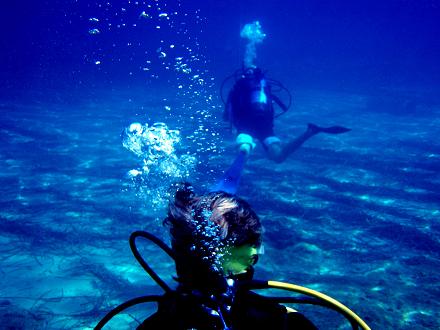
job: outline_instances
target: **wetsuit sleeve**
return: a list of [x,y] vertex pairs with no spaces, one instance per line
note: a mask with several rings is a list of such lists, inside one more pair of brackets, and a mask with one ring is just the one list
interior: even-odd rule
[[168,326],[167,318],[165,318],[163,314],[162,316],[160,313],[155,313],[145,320],[135,329],[140,330],[156,330],[165,329],[164,327]]
[[318,328],[309,320],[302,314],[297,312],[292,312],[294,313],[288,313],[287,316],[286,321],[286,325],[285,329],[292,330],[296,329],[305,330],[317,330]]
[[275,330],[317,330],[313,323],[300,313],[288,313],[285,306],[284,306],[272,301],[266,297],[257,294],[249,291],[247,292],[238,292],[232,312],[233,328],[239,330],[245,330],[249,329],[258,330],[264,330],[268,329]]

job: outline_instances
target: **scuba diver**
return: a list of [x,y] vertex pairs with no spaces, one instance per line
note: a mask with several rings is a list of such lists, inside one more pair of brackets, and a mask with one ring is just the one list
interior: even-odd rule
[[[371,330],[369,326],[356,314],[338,301],[320,292],[294,284],[275,281],[254,280],[254,267],[262,251],[262,226],[259,218],[247,202],[236,196],[225,192],[211,192],[197,196],[189,183],[178,184],[173,200],[169,203],[167,216],[163,223],[169,228],[171,239],[171,248],[152,234],[141,231],[134,231],[130,237],[130,247],[138,262],[156,283],[166,292],[162,295],[151,295],[136,297],[117,306],[105,315],[94,328],[100,330],[114,317],[128,308],[140,304],[154,302],[158,303],[158,310],[137,326],[138,330],[172,329],[177,330],[195,329],[200,330],[244,330],[248,329],[261,330],[271,329],[276,330],[316,330],[317,328],[307,317],[293,309],[282,305],[287,303],[315,305],[331,309],[343,315],[350,323],[353,330]],[[143,258],[137,249],[136,242],[137,238],[144,238],[157,245],[175,261],[177,277],[174,277],[178,284],[176,289],[172,289],[150,266]],[[280,289],[307,296],[306,298],[287,296],[282,297],[259,295],[254,290]]]
[[[259,140],[268,154],[268,158],[278,163],[285,161],[287,157],[295,151],[309,139],[319,133],[338,134],[350,131],[350,129],[340,126],[322,127],[309,123],[305,132],[299,136],[283,144],[281,140],[274,134],[274,119],[288,111],[291,104],[291,97],[289,92],[280,82],[267,78],[261,69],[256,66],[252,66],[238,71],[224,80],[221,89],[222,99],[223,101],[223,87],[230,78],[235,78],[235,82],[227,98],[223,115],[223,119],[231,124],[236,131],[236,143],[239,148],[239,153],[233,163],[226,171],[223,176],[211,190],[220,190],[235,194],[238,188],[241,174],[250,153],[256,146],[255,139]],[[284,90],[289,96],[289,102],[286,106],[272,90]],[[279,114],[275,115],[274,103],[283,111]]]
[[259,140],[267,152],[269,159],[279,163],[285,161],[287,157],[300,147],[306,141],[318,133],[339,134],[350,131],[350,129],[340,126],[334,126],[325,128],[309,123],[305,132],[296,138],[284,144],[281,141],[274,133],[274,120],[277,116],[275,115],[274,104],[278,105],[284,114],[290,106],[290,99],[288,105],[284,104],[277,95],[273,93],[274,87],[288,91],[282,84],[277,81],[267,78],[260,68],[254,66],[243,69],[240,76],[236,81],[228,96],[225,106],[224,116],[224,120],[230,122],[237,132],[236,142],[239,147],[239,150],[247,156],[255,146],[255,139]]
[[195,195],[190,184],[185,184],[175,193],[175,199],[169,204],[168,215],[164,222],[169,227],[176,266],[178,286],[176,294],[171,294],[167,300],[159,304],[158,311],[142,323],[137,329],[235,329],[296,329],[307,330],[317,329],[306,317],[297,312],[288,312],[285,307],[266,298],[250,291],[245,287],[240,286],[240,282],[252,280],[253,274],[253,267],[258,260],[258,255],[262,242],[262,227],[259,219],[248,203],[237,197],[224,192],[213,192],[200,196]]
[[[266,36],[259,21],[255,21],[244,25],[240,33],[241,37],[246,40],[246,48],[243,61],[243,68],[238,70],[223,81],[220,92],[222,101],[225,105],[223,119],[229,122],[236,131],[236,142],[239,148],[239,154],[230,168],[225,172],[223,178],[212,188],[232,193],[236,192],[244,166],[249,155],[256,145],[255,140],[259,140],[267,152],[268,158],[278,163],[283,162],[309,139],[319,133],[338,134],[350,131],[350,129],[340,126],[322,127],[309,123],[304,133],[293,139],[284,143],[274,134],[274,119],[287,112],[291,104],[291,94],[280,82],[266,77],[265,73],[255,64],[257,56],[256,49],[257,45],[262,43]],[[225,85],[231,78],[235,78],[234,84],[229,93],[226,102],[223,93]],[[279,90],[288,93],[289,101],[286,106],[276,94]],[[282,112],[275,116],[274,104],[278,106]]]

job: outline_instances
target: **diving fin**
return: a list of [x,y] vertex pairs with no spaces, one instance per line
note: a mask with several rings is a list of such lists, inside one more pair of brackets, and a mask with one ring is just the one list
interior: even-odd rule
[[319,133],[336,134],[340,134],[345,133],[351,131],[351,129],[341,126],[321,127],[311,123],[309,123],[308,126],[308,131],[310,131],[315,134]]

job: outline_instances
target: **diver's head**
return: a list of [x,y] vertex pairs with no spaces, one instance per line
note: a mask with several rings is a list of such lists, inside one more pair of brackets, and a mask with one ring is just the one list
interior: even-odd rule
[[243,70],[243,77],[249,79],[255,79],[260,80],[264,78],[264,74],[261,68],[255,66],[251,66],[244,69]]
[[176,254],[176,268],[179,278],[189,282],[207,280],[208,273],[214,273],[221,276],[231,276],[246,273],[258,261],[258,250],[261,245],[262,228],[259,218],[247,202],[233,195],[223,192],[213,192],[199,196],[195,194],[190,185],[186,184],[177,189],[174,200],[169,204],[168,216],[165,222],[170,228],[172,246]]

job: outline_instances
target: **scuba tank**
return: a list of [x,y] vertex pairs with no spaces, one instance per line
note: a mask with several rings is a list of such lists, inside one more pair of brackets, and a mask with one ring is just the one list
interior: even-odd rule
[[[225,78],[222,83],[220,89],[220,95],[225,107],[223,114],[223,120],[229,122],[233,125],[236,118],[241,122],[239,117],[251,115],[256,113],[260,114],[265,113],[272,115],[276,118],[286,113],[292,103],[292,97],[290,91],[278,81],[266,77],[263,71],[259,67],[242,68],[237,70],[231,75]],[[233,78],[234,84],[226,98],[224,91],[226,84],[230,82]],[[275,93],[284,91],[288,101],[285,105],[280,98]],[[275,114],[273,102],[281,109],[281,112]]]
[[267,97],[266,89],[267,83],[265,79],[264,78],[260,80],[259,85],[255,91],[254,89],[251,93],[251,103],[254,103],[267,104],[268,100],[268,95]]
[[262,71],[258,67],[253,69],[249,69],[245,72],[244,77],[246,81],[246,85],[247,89],[245,98],[247,99],[248,104],[250,104],[251,108],[259,112],[264,112],[272,110],[272,105],[271,98],[270,87]]
[[252,103],[268,104],[269,89],[268,91],[269,87],[263,73],[261,69],[257,68],[247,68],[244,73],[244,77],[248,89],[251,104]]

